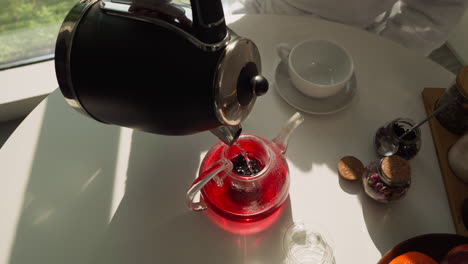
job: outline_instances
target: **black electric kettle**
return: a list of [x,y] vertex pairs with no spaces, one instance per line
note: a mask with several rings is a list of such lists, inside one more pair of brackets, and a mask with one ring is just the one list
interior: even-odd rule
[[56,44],[55,65],[60,88],[68,103],[77,110],[98,121],[165,135],[184,135],[210,130],[228,145],[234,143],[241,131],[241,123],[251,111],[257,97],[268,91],[268,82],[260,75],[261,69],[260,55],[256,46],[252,41],[239,36],[226,27],[221,0],[191,0],[191,6],[167,0],[157,0],[149,7],[138,7],[131,2],[113,1],[80,0],[67,15],[61,27]]

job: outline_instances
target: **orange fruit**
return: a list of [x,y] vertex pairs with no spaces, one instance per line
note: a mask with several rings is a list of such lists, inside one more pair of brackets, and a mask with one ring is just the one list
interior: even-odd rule
[[413,252],[408,252],[401,255],[393,259],[389,264],[437,264],[439,263],[429,256],[420,252],[412,251]]
[[460,245],[455,247],[450,250],[447,254],[448,255],[458,252],[468,252],[468,244],[462,244],[464,245]]

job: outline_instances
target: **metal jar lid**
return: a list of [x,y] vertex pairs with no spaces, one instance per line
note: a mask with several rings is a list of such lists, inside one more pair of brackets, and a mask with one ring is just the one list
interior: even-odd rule
[[411,170],[410,165],[408,161],[401,157],[396,155],[393,155],[388,157],[383,158],[380,162],[379,171],[383,181],[389,185],[405,185],[411,183]]

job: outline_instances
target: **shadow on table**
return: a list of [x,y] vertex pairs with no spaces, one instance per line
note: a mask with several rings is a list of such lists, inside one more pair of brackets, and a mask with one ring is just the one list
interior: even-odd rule
[[[111,204],[120,130],[119,128],[100,124],[93,120],[84,117],[69,107],[59,92],[54,92],[48,99],[38,138],[34,157],[28,182],[25,186],[23,205],[18,220],[15,239],[11,251],[9,263],[13,264],[36,263],[59,264],[78,264],[86,263],[86,257],[94,248],[107,227],[108,223]],[[2,175],[6,177],[14,177],[17,175]],[[23,163],[15,166],[30,166]]]
[[[312,171],[314,166],[325,166],[335,171],[337,161],[344,155],[354,155],[368,151],[369,155],[373,153],[371,138],[380,124],[374,120],[380,120],[393,111],[389,106],[375,101],[360,101],[361,94],[366,94],[370,98],[379,98],[388,94],[394,93],[394,91],[380,91],[374,87],[359,87],[360,77],[356,72],[357,77],[358,91],[354,101],[344,110],[333,114],[323,115],[313,115],[302,112],[306,121],[292,134],[289,151],[286,155],[297,168],[304,172]],[[274,32],[262,35],[262,38],[258,37],[258,32],[249,29],[248,23],[255,21],[255,17],[241,18],[229,25],[234,29],[244,28],[243,36],[251,39],[263,47],[261,51],[263,68],[273,70],[266,70],[265,76],[271,85],[267,95],[274,100],[268,101],[261,97],[257,98],[255,107],[251,114],[251,119],[255,119],[255,123],[248,119],[245,123],[245,132],[254,131],[259,135],[271,139],[287,119],[299,110],[286,103],[276,90],[275,73],[276,65],[280,60],[277,56],[275,46],[280,43],[282,38]],[[296,37],[293,33],[287,37],[299,40],[309,38],[304,32],[298,32]],[[375,129],[370,129],[362,132],[363,119],[375,125]],[[273,107],[280,109],[280,115],[271,114]],[[256,116],[271,117],[266,120],[260,120]],[[371,155],[359,158],[365,159],[372,159]],[[272,39],[279,43],[272,43]]]
[[126,192],[96,255],[95,263],[226,263],[243,263],[247,260],[252,263],[282,263],[281,240],[284,228],[292,222],[289,201],[284,206],[275,219],[245,225],[228,221],[209,212],[193,212],[186,208],[184,199],[186,191],[193,180],[199,166],[201,154],[217,140],[208,133],[183,137],[158,137],[134,131],[127,175]]
[[289,200],[276,216],[256,225],[221,225],[222,221],[213,220],[208,214],[191,212],[185,206],[184,198],[186,190],[195,177],[202,154],[218,140],[209,133],[180,137],[167,137],[141,132],[134,132],[128,166],[125,194],[111,222],[109,222],[112,212],[116,167],[119,151],[120,127],[103,125],[76,112],[67,105],[60,93],[56,92],[48,98],[28,182],[25,188],[24,203],[18,218],[18,222],[9,260],[10,264],[37,263],[59,264],[68,263],[182,263],[236,263],[254,260],[258,262],[281,263],[284,258],[281,243],[284,230],[292,221]]
[[[341,157],[350,155],[358,158],[365,164],[378,158],[373,145],[373,139],[375,131],[382,123],[376,122],[387,115],[389,120],[394,117],[389,106],[370,101],[366,102],[361,102],[359,94],[366,91],[359,91],[358,95],[347,109],[334,114],[321,116],[305,114],[305,121],[302,126],[295,131],[291,141],[291,149],[287,155],[292,163],[305,172],[312,170],[314,166],[326,166],[337,175],[337,163]],[[426,220],[421,206],[424,206],[424,193],[409,193],[414,197],[403,202],[389,205],[378,204],[364,193],[361,182],[349,182],[337,177],[338,184],[343,191],[351,195],[357,195],[362,207],[362,211],[368,232],[377,249],[383,254],[400,242],[406,239],[423,233],[427,230],[431,230],[430,224]],[[275,89],[272,95],[277,105],[284,111],[291,115],[297,110],[284,101]],[[376,124],[375,129],[368,129],[364,130],[355,124],[362,124],[364,120]],[[406,223],[404,219],[411,219],[413,223]],[[377,93],[373,89],[370,93]]]
[[[325,166],[332,171],[336,172],[337,163],[341,157],[349,155],[358,156],[358,153],[364,153],[360,158],[364,162],[374,159],[375,155],[373,148],[372,141],[374,131],[369,130],[363,133],[361,128],[355,125],[356,116],[359,116],[358,99],[356,98],[346,111],[339,112],[334,114],[322,116],[318,115],[313,115],[301,112],[305,119],[302,125],[295,130],[291,136],[288,151],[286,155],[289,161],[299,169],[304,172],[309,172],[313,170],[314,166]],[[292,107],[284,101],[273,87],[270,96],[272,96],[275,104],[282,112],[287,113],[281,119],[277,118],[273,118],[269,119],[264,122],[252,122],[248,119],[245,126],[245,132],[252,131],[269,139],[273,138],[290,116],[299,110]],[[260,98],[254,112],[252,112],[252,116],[259,115],[268,116],[264,112],[271,111],[271,107],[265,104],[261,104]]]
[[[413,198],[405,197],[405,199],[392,204],[382,204],[371,199],[363,190],[361,181],[353,182],[347,181],[338,177],[340,187],[346,192],[352,195],[356,195],[361,203],[362,207],[362,211],[367,230],[374,244],[381,254],[383,255],[389,250],[401,242],[412,237],[426,233],[426,230],[431,230],[431,223],[433,219],[426,219],[422,209],[422,205]],[[419,195],[414,193],[410,193],[407,195]],[[409,218],[411,222],[407,222]]]
[[[378,250],[383,255],[389,250],[402,241],[422,233],[427,229],[426,225],[427,219],[424,219],[424,215],[418,215],[418,211],[417,207],[421,205],[412,204],[408,199],[404,202],[392,204],[381,204],[373,200],[362,191],[358,196],[362,204],[363,215],[369,234]],[[412,219],[410,223],[407,223],[408,219]]]

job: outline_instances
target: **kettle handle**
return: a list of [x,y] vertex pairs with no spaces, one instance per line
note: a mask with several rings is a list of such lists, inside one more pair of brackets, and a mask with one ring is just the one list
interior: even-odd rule
[[197,38],[206,43],[212,44],[220,42],[225,38],[227,34],[227,30],[225,21],[223,8],[221,0],[190,0],[192,9],[193,19],[193,27],[195,31]]
[[230,171],[232,171],[233,165],[228,159],[222,159],[211,165],[208,169],[201,173],[199,177],[194,181],[189,189],[186,194],[186,203],[189,209],[195,211],[199,211],[206,210],[207,206],[201,197],[199,202],[195,202],[193,201],[195,197],[208,182],[213,178],[217,184],[220,188],[223,184],[222,179],[227,176]]

